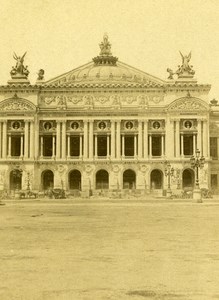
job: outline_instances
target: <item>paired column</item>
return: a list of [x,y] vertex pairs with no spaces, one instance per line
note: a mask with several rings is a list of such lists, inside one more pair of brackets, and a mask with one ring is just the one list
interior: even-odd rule
[[59,159],[60,159],[60,156],[61,152],[60,154],[61,146],[61,125],[60,121],[57,121],[57,130],[56,145],[56,158]]
[[70,158],[70,135],[68,135],[67,138],[67,158]]
[[25,120],[24,136],[24,158],[28,158],[29,154],[29,121],[27,120]]
[[24,155],[23,151],[24,145],[24,137],[25,136],[21,135],[21,139],[20,152],[20,157],[22,158]]
[[109,141],[110,137],[107,133],[107,159],[109,157],[110,153],[110,139]]
[[207,124],[207,120],[204,120],[203,123],[203,155],[205,158],[208,157],[208,134],[207,129],[208,131]]
[[122,157],[125,157],[125,137],[123,133],[122,138]]
[[121,146],[120,137],[121,127],[121,123],[120,123],[121,121],[120,120],[115,123],[117,123],[116,130],[116,158],[119,159],[121,155]]
[[152,136],[150,133],[149,138],[149,156],[152,157]]
[[143,151],[142,146],[143,146],[142,143],[143,125],[143,124],[141,120],[139,122],[139,126],[138,141],[138,156],[140,160],[142,157],[142,149]]
[[79,147],[79,157],[82,158],[82,136],[80,133],[79,140],[80,138]]
[[[30,158],[32,159],[34,155],[34,147],[35,149],[34,144],[34,125],[33,121],[30,121]],[[38,135],[37,136],[38,138]]]
[[[195,157],[196,149],[196,136],[197,135],[193,134],[193,154]],[[200,150],[200,149],[199,148],[199,150]]]
[[97,158],[98,155],[97,150],[98,146],[97,139],[97,135],[96,133],[94,137],[95,141],[95,147],[94,145],[95,149],[94,150],[95,154],[95,158]]
[[163,157],[165,155],[165,151],[163,150],[165,149],[164,142],[164,136],[162,133],[161,138],[161,156]]
[[197,128],[197,132],[198,130],[197,135],[197,147],[201,152],[201,156],[203,152],[202,145],[202,140],[201,136],[202,136],[201,120],[198,119]]
[[61,155],[62,159],[64,159],[66,158],[66,122],[64,119],[62,122],[62,157]]
[[3,121],[3,132],[2,147],[2,158],[6,159],[7,151],[7,121]]
[[9,134],[8,137],[8,156],[10,159],[11,155],[11,134]]
[[137,136],[135,133],[134,138],[134,156],[136,159],[137,155]]
[[2,122],[0,122],[0,159],[2,156]]
[[184,156],[184,137],[182,133],[180,139],[181,137],[181,156]]
[[115,151],[116,153],[115,149],[116,151],[115,146],[115,122],[113,119],[111,122],[111,158],[114,159],[115,157]]
[[[35,129],[35,137],[32,138],[35,140],[35,145],[33,146],[35,146],[33,150],[33,154],[36,160],[39,154],[41,158],[43,155],[42,148],[42,144],[43,142],[42,137],[39,137],[39,121],[36,117],[35,123],[34,121]],[[39,140],[40,142],[40,152],[39,149]]]
[[178,158],[180,155],[179,146],[180,142],[179,144],[180,139],[179,132],[180,131],[179,124],[180,124],[179,120],[176,120],[175,123],[175,156]]
[[90,120],[89,123],[89,158],[92,159],[93,157],[93,120]]
[[40,139],[40,156],[42,159],[43,155],[43,136],[41,136]]
[[144,122],[144,158],[148,158],[148,122],[146,119]]
[[83,155],[85,159],[88,158],[88,123],[86,119],[84,122],[84,151]]
[[53,135],[52,138],[52,158],[56,157],[55,156],[55,135]]

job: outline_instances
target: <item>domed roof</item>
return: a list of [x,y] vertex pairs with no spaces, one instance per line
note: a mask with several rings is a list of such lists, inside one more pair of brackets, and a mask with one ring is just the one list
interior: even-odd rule
[[81,83],[92,83],[97,85],[105,83],[138,83],[142,84],[151,85],[157,84],[160,85],[164,84],[164,81],[128,65],[119,61],[117,57],[112,56],[111,49],[111,45],[108,40],[108,36],[104,34],[104,38],[100,45],[101,50],[99,56],[93,58],[93,61],[48,81],[44,84],[69,85]]

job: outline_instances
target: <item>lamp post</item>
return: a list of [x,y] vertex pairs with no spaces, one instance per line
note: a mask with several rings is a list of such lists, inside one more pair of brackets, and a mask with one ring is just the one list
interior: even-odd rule
[[191,166],[195,171],[196,178],[195,183],[195,189],[193,191],[193,199],[198,200],[196,201],[200,203],[202,202],[201,189],[200,191],[199,180],[199,169],[203,168],[204,167],[205,159],[202,155],[200,158],[200,150],[196,149],[195,156],[192,156],[190,159]]
[[165,176],[167,176],[168,180],[167,196],[168,197],[170,197],[172,193],[170,185],[170,180],[171,178],[174,174],[174,168],[172,167],[171,166],[170,162],[166,161],[165,164]]

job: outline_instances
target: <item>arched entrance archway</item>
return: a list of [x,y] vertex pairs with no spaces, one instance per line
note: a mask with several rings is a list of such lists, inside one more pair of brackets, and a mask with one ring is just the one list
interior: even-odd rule
[[72,170],[69,174],[69,189],[72,190],[81,190],[81,172],[77,170]]
[[151,189],[162,189],[163,187],[163,173],[162,171],[158,169],[154,169],[151,173],[150,177],[151,181],[150,179],[151,185]]
[[22,171],[23,170],[15,169],[10,172],[10,190],[21,190],[22,186]]
[[50,188],[53,188],[54,184],[54,175],[52,171],[50,170],[45,170],[42,174],[42,184],[43,190],[46,190]]
[[182,178],[182,187],[185,188],[191,188],[191,190],[194,186],[195,178],[194,171],[191,169],[186,169],[183,171]]
[[123,189],[135,189],[136,185],[136,175],[134,171],[130,169],[126,170],[123,174]]
[[109,175],[107,171],[105,170],[99,170],[96,174],[96,189],[109,189]]

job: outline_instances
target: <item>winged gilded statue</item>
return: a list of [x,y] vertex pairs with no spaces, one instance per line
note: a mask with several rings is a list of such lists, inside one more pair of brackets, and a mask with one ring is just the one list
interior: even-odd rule
[[24,58],[27,52],[24,53],[23,56],[19,57],[21,56],[17,56],[15,52],[14,53],[13,57],[16,61],[16,65],[15,68],[17,72],[18,73],[23,74],[23,72],[25,68],[23,62],[24,64]]
[[191,69],[191,68],[189,64],[189,63],[191,59],[191,50],[190,53],[188,55],[184,55],[180,52],[182,51],[179,51],[182,58],[182,67],[181,65],[182,70],[186,71],[190,71]]

